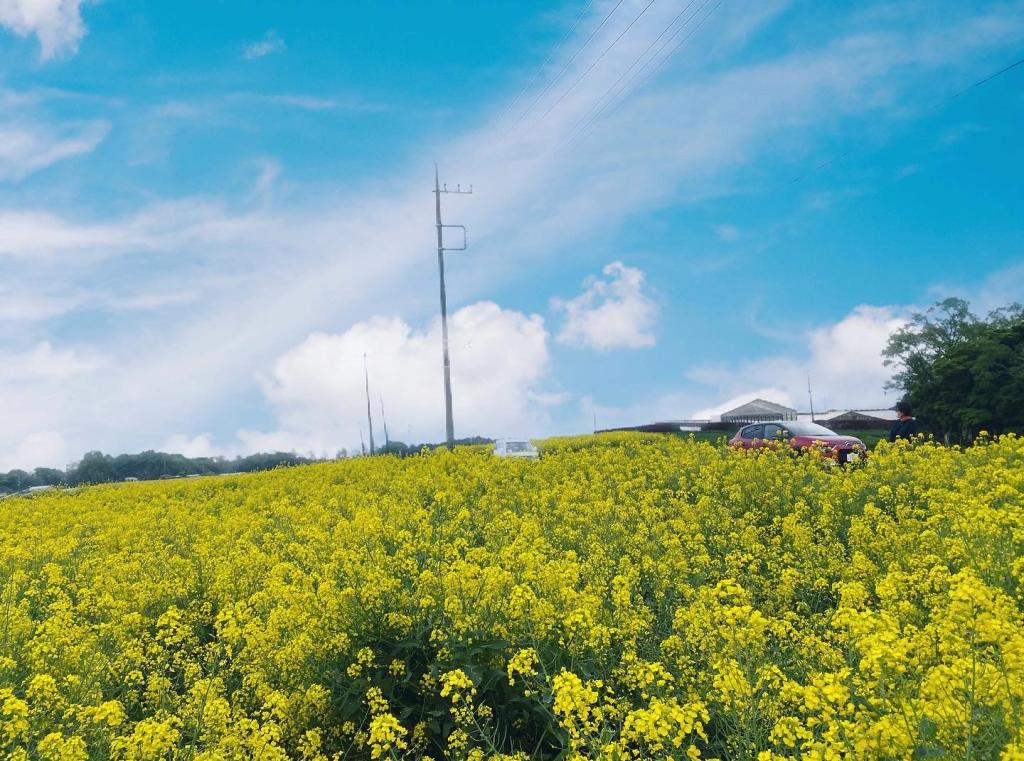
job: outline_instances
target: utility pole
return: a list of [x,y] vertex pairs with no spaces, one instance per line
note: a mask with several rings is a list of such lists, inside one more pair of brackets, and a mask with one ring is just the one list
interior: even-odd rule
[[[447,311],[444,266],[444,251],[449,250],[465,250],[467,246],[466,229],[463,225],[446,225],[442,223],[441,206],[441,193],[460,194],[473,194],[472,186],[466,191],[462,191],[459,184],[455,190],[449,190],[446,184],[442,187],[440,183],[437,165],[435,163],[435,185],[437,248],[440,286],[440,304],[442,327],[444,385],[446,425],[446,442],[448,450],[454,447],[454,427],[452,409],[452,396],[450,374],[450,362],[447,321]],[[462,247],[445,248],[442,230],[447,227],[461,229],[463,233]]]
[[366,353],[364,353],[364,375],[367,406],[367,413],[369,432],[369,446],[371,455],[375,454],[372,419],[368,379],[368,373],[366,357]]
[[380,401],[381,415],[385,438],[385,452],[386,454],[390,452],[390,446],[388,430],[384,408],[382,394],[378,397]]
[[807,377],[808,387],[808,392],[810,408],[810,412],[811,422],[814,423],[814,415],[813,398],[811,388],[811,383],[810,376],[809,373]]

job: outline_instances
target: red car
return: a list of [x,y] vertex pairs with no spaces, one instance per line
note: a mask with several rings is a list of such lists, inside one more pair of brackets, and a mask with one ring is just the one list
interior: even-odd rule
[[747,449],[777,446],[780,442],[787,441],[794,449],[801,450],[816,448],[842,464],[855,462],[864,458],[866,451],[864,443],[856,437],[841,435],[816,423],[799,421],[775,421],[747,425],[741,428],[728,443],[732,446]]

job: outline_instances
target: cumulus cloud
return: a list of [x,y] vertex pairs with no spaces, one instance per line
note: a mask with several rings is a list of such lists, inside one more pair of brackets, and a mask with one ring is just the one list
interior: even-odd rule
[[16,181],[66,159],[90,153],[99,145],[109,132],[110,124],[104,121],[93,121],[82,124],[57,127],[38,122],[12,123],[0,123],[0,180]]
[[75,53],[86,31],[80,12],[80,0],[0,0],[0,25],[22,37],[35,35],[39,43],[41,56],[44,60],[52,58],[62,53]]
[[0,472],[18,469],[30,471],[36,467],[53,466],[63,466],[67,459],[67,447],[63,436],[57,431],[48,430],[30,433],[22,438],[9,448],[0,448]]
[[262,58],[275,53],[282,52],[286,47],[284,42],[275,30],[269,30],[262,39],[247,44],[243,52],[243,57],[247,60]]
[[[806,334],[806,352],[803,356],[783,355],[738,362],[733,365],[698,366],[686,374],[689,379],[717,390],[718,394],[733,397],[726,402],[695,411],[694,417],[707,418],[757,397],[785,404],[796,404],[802,408],[807,404],[807,380],[810,375],[817,410],[833,407],[870,407],[893,403],[886,400],[885,383],[892,375],[892,369],[884,366],[881,354],[890,335],[906,323],[906,309],[860,305],[836,323],[817,327]],[[759,384],[755,390],[748,390],[753,383]]]
[[213,457],[224,454],[223,450],[214,444],[212,437],[209,433],[202,433],[193,437],[177,434],[167,439],[160,449],[162,451],[180,454],[190,458],[201,457]]
[[596,418],[598,429],[651,422],[690,419],[715,419],[726,411],[758,398],[805,410],[808,404],[807,379],[809,374],[813,384],[816,412],[829,408],[890,406],[896,399],[887,397],[883,387],[892,370],[882,365],[881,352],[890,334],[903,325],[913,307],[882,307],[861,305],[836,322],[818,326],[804,333],[802,350],[726,364],[699,365],[686,372],[683,383],[664,389],[655,389],[634,403],[623,405],[602,405],[588,397],[581,397],[580,410],[583,429],[588,429]]
[[[0,471],[16,468],[30,469],[39,466],[64,466],[68,454],[65,437],[58,429],[67,422],[62,416],[65,398],[59,396],[68,383],[77,383],[101,366],[103,358],[72,348],[56,348],[49,342],[44,341],[27,350],[16,352],[0,352],[0,421],[4,422],[0,435]],[[53,403],[41,406],[40,399],[52,399]]]
[[[280,427],[271,433],[247,430],[238,433],[242,451],[276,450],[327,453],[356,446],[361,436],[368,441],[363,362],[364,353],[369,372],[376,441],[383,442],[382,402],[392,439],[431,441],[443,439],[444,423],[440,321],[420,331],[398,317],[376,317],[354,325],[341,334],[315,333],[278,358],[262,385],[265,394],[276,413]],[[545,422],[547,406],[555,401],[540,388],[549,366],[548,335],[541,317],[502,308],[491,302],[480,302],[455,311],[449,322],[452,363],[453,411],[457,436],[527,434]]]
[[565,322],[557,337],[558,343],[604,350],[619,348],[643,348],[655,345],[653,330],[658,311],[657,305],[646,291],[644,271],[616,261],[605,266],[602,271],[604,278],[591,277],[586,280],[581,294],[568,301],[553,300],[552,308],[565,314]]

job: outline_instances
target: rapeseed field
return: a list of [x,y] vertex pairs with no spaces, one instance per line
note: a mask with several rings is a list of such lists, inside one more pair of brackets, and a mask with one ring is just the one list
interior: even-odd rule
[[623,435],[549,441],[539,462],[507,461],[472,448],[407,458],[367,458],[245,476],[106,486],[0,501],[0,758],[69,761],[423,759],[1024,759],[1024,552],[1024,440],[1010,436],[962,450],[926,444],[878,447],[864,467],[831,468],[819,457],[780,452],[748,453],[681,439]]

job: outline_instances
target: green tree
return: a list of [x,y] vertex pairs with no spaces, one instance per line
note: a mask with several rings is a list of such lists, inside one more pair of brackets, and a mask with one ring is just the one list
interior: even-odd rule
[[982,430],[998,433],[1021,429],[1024,423],[1024,309],[1016,304],[993,311],[984,320],[976,317],[965,300],[952,298],[940,302],[925,312],[913,315],[904,327],[892,335],[883,353],[886,363],[897,370],[887,387],[901,390],[924,427],[943,436],[948,441],[970,442]]
[[64,482],[65,478],[64,472],[58,469],[43,467],[36,467],[33,472],[33,475],[36,485],[55,485]]
[[105,483],[116,480],[117,476],[114,468],[113,459],[110,455],[106,455],[99,451],[93,451],[85,454],[75,469],[70,479],[77,484]]
[[25,471],[20,469],[15,469],[0,477],[0,491],[7,493],[12,493],[24,490],[35,484],[32,475]]

